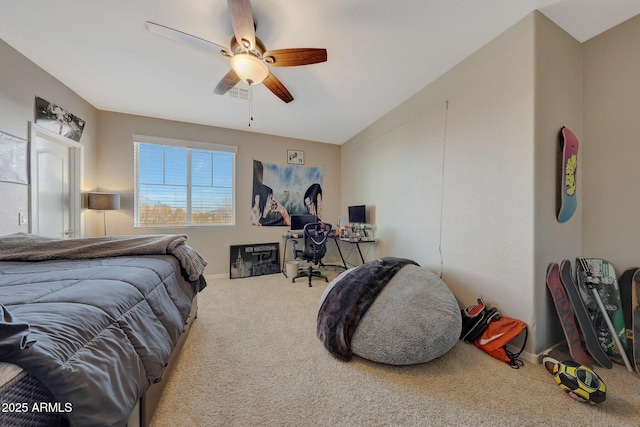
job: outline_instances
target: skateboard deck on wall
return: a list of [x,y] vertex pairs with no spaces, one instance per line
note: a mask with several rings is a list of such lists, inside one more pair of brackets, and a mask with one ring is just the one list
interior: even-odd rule
[[568,295],[574,314],[579,326],[586,349],[595,361],[603,367],[608,369],[612,368],[612,363],[608,356],[599,342],[598,337],[589,317],[587,310],[580,296],[577,285],[574,279],[572,266],[570,261],[565,259],[560,263],[560,271],[561,281]]
[[639,329],[638,318],[634,319],[634,316],[640,316],[640,310],[638,306],[636,283],[635,279],[640,280],[640,268],[634,267],[628,269],[620,276],[619,281],[620,294],[626,331],[627,347],[627,356],[636,371],[640,372],[640,351],[635,351],[638,345],[635,341],[634,337],[640,338],[640,333],[634,333],[634,322]]
[[586,366],[593,367],[591,362],[581,343],[580,334],[564,287],[561,281],[559,265],[556,263],[551,263],[547,270],[546,283],[554,302],[567,342],[570,355],[574,361]]
[[576,180],[577,162],[579,143],[577,138],[570,129],[563,126],[561,130],[561,144],[562,158],[561,171],[560,194],[560,205],[557,216],[558,222],[563,223],[569,220],[575,212],[577,207],[577,184]]
[[[618,283],[614,267],[607,260],[592,258],[579,258],[576,260],[577,266],[577,279],[579,292],[601,344],[610,359],[616,363],[623,364],[627,353],[623,356],[620,352],[626,352],[626,332]],[[623,348],[619,349],[611,332],[604,316],[608,317]],[[603,313],[591,288],[595,288],[604,307],[607,312]]]

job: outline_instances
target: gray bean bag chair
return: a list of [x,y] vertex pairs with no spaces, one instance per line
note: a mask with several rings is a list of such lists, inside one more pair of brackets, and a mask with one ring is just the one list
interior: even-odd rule
[[[447,286],[438,276],[426,269],[413,264],[408,264],[399,269],[377,296],[360,320],[351,339],[350,345],[352,353],[369,360],[392,365],[403,365],[424,363],[439,357],[449,351],[458,341],[461,331],[462,323],[460,309],[454,296]],[[352,270],[348,270],[337,277],[325,290],[320,303],[321,307],[330,290],[339,283]]]

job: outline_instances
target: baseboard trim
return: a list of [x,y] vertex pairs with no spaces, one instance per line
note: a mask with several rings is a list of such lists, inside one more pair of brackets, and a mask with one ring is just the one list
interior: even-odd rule
[[529,362],[537,364],[541,364],[544,356],[548,351],[553,350],[559,350],[565,353],[569,353],[566,347],[566,343],[562,342],[560,342],[546,349],[540,353],[536,354],[528,354],[530,358]]
[[229,277],[228,273],[219,273],[221,274],[217,274],[205,275],[205,280],[222,279],[228,278]]

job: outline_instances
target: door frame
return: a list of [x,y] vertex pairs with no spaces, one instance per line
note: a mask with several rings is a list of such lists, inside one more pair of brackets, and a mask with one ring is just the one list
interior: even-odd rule
[[39,126],[32,122],[29,123],[30,159],[30,176],[29,197],[30,203],[29,210],[31,220],[29,226],[29,233],[38,234],[39,215],[38,196],[38,171],[36,151],[36,142],[37,138],[44,138],[69,149],[69,208],[71,232],[68,237],[82,237],[81,204],[82,200],[81,195],[81,184],[83,165],[83,152],[84,148],[81,144]]

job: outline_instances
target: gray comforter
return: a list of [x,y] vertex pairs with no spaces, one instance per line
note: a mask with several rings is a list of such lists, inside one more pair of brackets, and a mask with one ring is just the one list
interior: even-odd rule
[[[123,426],[135,404],[149,385],[159,378],[184,327],[191,309],[192,298],[205,284],[204,280],[189,282],[183,278],[179,261],[174,255],[159,255],[78,260],[62,260],[35,262],[0,261],[0,302],[4,311],[2,328],[12,333],[0,334],[0,360],[13,363],[32,373],[51,390],[72,426]],[[21,348],[9,348],[17,342]],[[6,325],[16,323],[13,328]]]
[[88,259],[119,256],[171,254],[178,259],[189,280],[196,281],[202,275],[207,264],[197,251],[186,244],[188,237],[183,234],[153,235],[130,235],[95,237],[60,239],[40,236],[28,233],[17,233],[0,238],[0,260],[7,261],[39,261],[59,259]]

